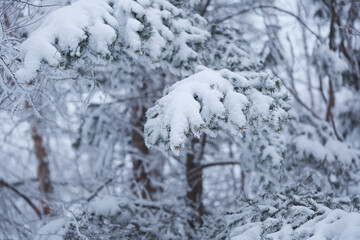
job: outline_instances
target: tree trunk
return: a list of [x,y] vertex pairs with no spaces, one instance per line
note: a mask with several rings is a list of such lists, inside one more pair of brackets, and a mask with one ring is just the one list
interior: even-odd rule
[[153,200],[157,199],[156,198],[156,194],[162,191],[162,188],[158,186],[154,186],[152,179],[159,181],[161,181],[162,175],[162,171],[163,163],[160,158],[155,159],[151,159],[151,161],[158,161],[156,162],[147,162],[150,158],[149,156],[151,153],[147,147],[146,147],[143,135],[141,134],[144,130],[144,123],[146,120],[146,115],[145,117],[146,109],[144,106],[137,104],[133,108],[132,124],[134,128],[132,131],[132,145],[138,150],[138,154],[133,155],[132,159],[133,167],[133,172],[135,183],[133,186],[133,190],[136,195],[141,198]]
[[[34,150],[38,163],[37,171],[37,175],[39,182],[38,188],[43,195],[44,193],[45,199],[40,200],[44,215],[48,215],[52,212],[47,202],[49,198],[49,194],[52,193],[53,189],[50,178],[50,172],[46,156],[47,156],[45,148],[43,144],[43,138],[39,132],[38,133],[38,128],[41,124],[41,120],[37,119],[33,116],[30,121],[31,127],[31,134],[34,146]],[[25,109],[31,108],[30,104],[26,100],[25,105]]]
[[35,155],[36,155],[38,162],[37,174],[39,181],[39,190],[43,193],[47,194],[52,192],[52,187],[50,179],[50,172],[46,158],[46,153],[45,149],[43,145],[43,139],[41,135],[37,132],[37,128],[36,126],[32,126],[32,137],[34,144]]
[[202,185],[202,171],[200,167],[200,162],[196,161],[195,154],[193,153],[188,153],[186,159],[186,177],[188,186],[187,195],[186,193],[187,199],[187,205],[193,209],[200,215],[202,215],[203,211],[202,198],[202,194],[203,190]]
[[187,153],[186,158],[186,176],[187,184],[186,205],[190,208],[191,212],[189,216],[188,222],[191,229],[195,234],[197,227],[201,226],[202,222],[201,218],[203,214],[204,210],[202,199],[203,189],[203,174],[201,166],[201,161],[203,154],[206,141],[206,137],[204,134],[199,141],[199,139],[193,138],[192,142],[191,151]]

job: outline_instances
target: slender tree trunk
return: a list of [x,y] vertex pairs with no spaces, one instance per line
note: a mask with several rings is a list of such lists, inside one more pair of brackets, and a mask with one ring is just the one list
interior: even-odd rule
[[245,177],[246,179],[245,170],[244,172],[243,168],[241,168],[241,190],[244,194],[245,192]]
[[[333,85],[332,77],[329,75],[329,98],[326,115],[326,121],[330,122],[332,125],[334,132],[336,136],[339,141],[343,141],[342,137],[341,137],[337,131],[334,118],[332,111],[332,110],[335,106],[335,95]],[[331,21],[330,25],[329,42],[329,47],[332,51],[336,51],[336,46],[335,39],[336,31],[335,24],[337,20],[339,17],[336,12],[335,5],[335,1],[331,0],[329,4],[329,8],[331,12]]]
[[194,153],[188,153],[186,159],[186,177],[188,186],[187,195],[186,193],[187,199],[187,205],[193,209],[200,215],[202,215],[203,211],[202,196],[203,189],[202,182],[202,171],[200,167],[200,163],[196,158]]
[[[45,148],[43,145],[43,138],[38,131],[38,127],[41,123],[41,120],[37,120],[33,115],[30,119],[31,129],[31,133],[34,146],[34,150],[38,163],[37,172],[37,176],[39,181],[39,185],[38,187],[41,193],[45,195],[45,199],[40,200],[44,215],[47,215],[51,213],[49,205],[47,204],[48,196],[53,190],[50,179],[50,172],[46,156],[47,156]],[[4,14],[4,24],[6,28],[10,28],[11,24],[8,16],[6,12]],[[31,107],[28,101],[25,101],[25,109],[29,109]],[[9,35],[14,38],[18,39],[20,37],[10,32]],[[10,78],[8,82],[12,85],[16,84]]]
[[[308,50],[308,41],[306,33],[306,30],[304,26],[300,24],[302,31],[302,39],[304,47],[304,50],[306,62],[306,68],[307,86],[310,97],[310,99],[311,109],[314,110],[315,102],[313,93],[312,88],[311,68],[311,59]],[[301,8],[299,3],[298,8],[298,13],[300,17],[301,15]]]
[[[333,0],[331,0],[329,4],[330,4],[329,9],[330,7],[331,15],[330,31],[329,36],[329,47],[332,51],[336,51],[335,38],[335,30],[336,14],[334,4],[335,4]],[[326,115],[326,121],[330,122],[332,117],[332,109],[335,105],[335,96],[334,94],[333,83],[330,75],[329,78],[329,98]]]
[[49,199],[49,194],[52,193],[53,189],[50,178],[50,172],[47,159],[46,158],[47,155],[45,149],[43,145],[43,137],[38,133],[37,128],[36,126],[32,126],[32,137],[34,144],[35,155],[36,155],[38,162],[37,174],[39,181],[39,185],[38,187],[41,193],[42,192],[45,196],[46,200],[42,199],[40,202],[43,210],[44,215],[48,215],[52,212],[47,202]]
[[[31,134],[34,146],[34,150],[36,158],[38,162],[37,172],[37,176],[39,181],[39,185],[38,187],[41,193],[44,194],[44,199],[40,200],[44,215],[48,215],[51,214],[51,210],[47,202],[49,200],[49,196],[53,191],[53,189],[50,178],[50,171],[48,163],[46,150],[43,143],[43,136],[39,133],[38,128],[41,124],[41,120],[33,118],[32,116],[31,121]],[[30,104],[27,101],[25,104],[25,109],[31,108]]]
[[[152,199],[154,194],[157,190],[151,184],[150,174],[148,171],[149,163],[145,162],[145,158],[149,153],[149,149],[145,146],[144,138],[140,131],[143,132],[143,124],[145,120],[145,115],[146,109],[141,106],[137,105],[133,107],[133,120],[132,125],[136,128],[132,130],[132,144],[139,152],[138,156],[134,155],[132,159],[133,165],[133,173],[135,181],[134,191],[139,197],[144,198],[148,198]],[[140,111],[140,116],[137,115]]]
[[38,164],[37,175],[39,179],[39,190],[45,194],[53,192],[52,191],[52,187],[50,179],[50,172],[46,158],[47,155],[45,149],[43,145],[43,137],[38,133],[37,128],[36,126],[32,126],[32,138],[34,143],[34,147],[36,158],[37,156]]
[[187,153],[186,158],[186,176],[187,184],[186,205],[190,208],[191,212],[189,216],[188,222],[191,229],[193,233],[196,233],[197,227],[201,226],[202,222],[201,218],[204,212],[203,201],[202,203],[203,185],[203,174],[201,166],[201,160],[203,155],[204,149],[206,142],[206,137],[207,136],[203,135],[200,140],[195,138],[192,139],[191,146],[191,151]]

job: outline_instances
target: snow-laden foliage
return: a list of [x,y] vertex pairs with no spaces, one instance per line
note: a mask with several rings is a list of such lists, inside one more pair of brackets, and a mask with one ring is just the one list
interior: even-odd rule
[[113,14],[113,9],[108,5],[107,1],[99,0],[93,0],[89,1],[78,1],[68,6],[63,7],[51,13],[37,30],[31,33],[28,39],[21,46],[24,57],[24,67],[16,72],[16,77],[21,81],[28,82],[36,76],[36,73],[44,62],[55,68],[68,65],[71,58],[78,58],[83,55],[85,49],[94,53],[105,56],[110,54],[109,47],[117,38],[116,28],[118,23]]
[[227,215],[226,220],[230,233],[229,239],[236,240],[249,240],[266,239],[281,240],[292,239],[296,240],[305,239],[358,239],[360,236],[360,214],[359,195],[352,198],[334,198],[333,196],[315,193],[301,187],[288,190],[283,193],[269,193],[265,194],[259,199],[250,199],[244,196],[239,199],[239,209]]
[[[283,240],[292,239],[296,240],[309,239],[357,239],[360,235],[359,229],[360,223],[360,196],[338,198],[331,194],[318,193],[300,186],[278,193],[268,192],[256,198],[251,199],[243,195],[238,199],[238,205],[235,211],[227,211],[226,216],[204,216],[204,223],[197,237],[209,237],[206,239],[230,239],[253,240],[264,239]],[[72,210],[64,209],[60,217],[51,221],[40,229],[38,239],[51,239],[60,236],[64,239],[81,239],[87,237],[91,239],[112,239],[121,236],[122,239],[139,239],[143,238],[160,239],[187,239],[186,230],[187,226],[184,220],[185,209],[182,204],[174,208],[165,204],[155,204],[151,202],[131,202],[127,199],[108,195],[89,203],[83,204]]]
[[[217,0],[48,0],[22,1],[2,0],[0,4],[0,121],[0,230],[0,238],[11,239],[315,239],[359,239],[359,212],[360,157],[359,92],[360,87],[359,5],[356,0],[341,1],[287,0],[243,0],[239,1]],[[45,191],[43,183],[50,184],[52,191]],[[296,187],[300,182],[305,188]]]
[[197,5],[202,1],[200,0],[170,0],[171,3],[177,6],[193,7]]
[[352,146],[348,143],[338,141],[332,129],[326,123],[312,119],[305,115],[296,121],[294,119],[288,127],[291,134],[287,146],[289,150],[287,155],[288,159],[285,163],[285,167],[289,172],[287,177],[291,176],[296,182],[300,182],[318,191],[327,189],[326,191],[342,194],[352,191],[359,183],[358,173],[360,165],[360,151]]
[[358,91],[352,90],[346,88],[342,88],[342,90],[338,92],[336,96],[338,103],[335,107],[334,113],[337,117],[339,122],[339,126],[338,127],[341,134],[345,138],[349,139],[349,142],[352,142],[355,147],[360,147],[360,141],[359,137],[360,133],[360,112],[358,108],[352,106],[360,106],[360,95]]
[[166,205],[157,205],[150,202],[129,202],[128,199],[108,195],[100,199],[98,199],[93,202],[87,204],[83,204],[82,208],[77,207],[76,212],[64,209],[62,217],[51,221],[39,230],[39,235],[44,234],[36,240],[49,239],[55,239],[60,236],[64,240],[82,239],[86,238],[91,239],[143,239],[186,239],[184,217],[183,219],[184,212]]
[[348,67],[344,59],[341,59],[336,52],[332,51],[329,47],[324,45],[320,45],[317,49],[316,47],[314,54],[313,52],[313,58],[314,64],[316,67],[318,71],[320,76],[324,78],[327,76],[331,78],[331,80],[335,82],[334,83],[336,90],[340,89],[343,84],[342,83],[342,75],[347,69],[348,71]]
[[145,64],[150,64],[155,67],[168,68],[173,73],[178,74],[179,69],[184,69],[188,71],[192,69],[191,63],[197,61],[198,57],[197,51],[209,36],[208,32],[199,28],[206,21],[199,16],[193,19],[193,22],[186,18],[181,10],[177,8],[167,1],[161,0],[138,1],[130,0],[118,1],[114,8],[119,22],[120,36],[124,42],[122,43],[126,46],[125,52],[134,58],[138,58],[138,61],[145,61]]
[[[114,60],[125,54],[128,58],[132,58],[154,67],[170,67],[174,72],[178,68],[191,70],[190,62],[197,60],[196,48],[208,38],[208,33],[196,27],[187,19],[182,18],[182,11],[164,0],[139,1],[129,0],[110,2],[106,0],[79,0],[70,5],[56,10],[47,16],[41,26],[31,34],[21,47],[24,58],[24,67],[16,71],[16,77],[22,82],[33,85],[32,81],[38,71],[41,71],[42,64],[46,63],[55,68],[63,70],[76,59],[94,56]],[[204,21],[199,16],[197,21]]]
[[203,56],[204,60],[208,65],[206,66],[210,67],[210,66],[216,69],[220,69],[225,68],[235,72],[240,71],[254,71],[261,69],[262,65],[259,61],[254,55],[251,51],[250,45],[243,39],[241,31],[233,27],[223,26],[214,24],[211,28],[210,31],[212,35],[211,39],[209,40],[208,47],[210,54]]
[[287,112],[289,109],[287,102],[288,96],[286,92],[281,90],[281,81],[264,73],[248,72],[235,73],[228,70],[214,71],[209,69],[205,69],[183,80],[178,82],[165,91],[165,96],[156,102],[154,107],[148,110],[147,116],[148,120],[145,126],[145,130],[146,142],[148,146],[156,146],[165,151],[171,149],[174,153],[178,153],[184,147],[187,140],[190,136],[200,137],[203,132],[214,137],[222,130],[227,130],[234,134],[241,135],[247,129],[255,129],[258,131],[265,127],[270,128],[275,131],[279,131],[287,117]]

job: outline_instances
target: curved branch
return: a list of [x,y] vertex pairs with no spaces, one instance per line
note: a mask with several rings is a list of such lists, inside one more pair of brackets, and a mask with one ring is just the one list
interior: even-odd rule
[[269,9],[273,9],[278,11],[289,15],[293,17],[302,25],[312,34],[318,39],[322,42],[324,41],[322,37],[316,33],[309,27],[305,24],[305,23],[300,17],[293,13],[284,9],[275,6],[267,5],[258,5],[260,6],[255,6],[250,8],[244,9],[239,11],[234,14],[227,16],[221,19],[216,20],[213,22],[218,23],[223,22],[234,17],[238,15],[243,14],[252,10],[259,9],[264,9],[268,8]]
[[111,178],[109,179],[96,190],[91,196],[87,198],[87,202],[89,202],[95,197],[96,197],[99,192],[106,186],[111,183],[111,182],[115,179]]
[[197,167],[193,169],[189,172],[189,176],[192,178],[194,178],[204,169],[210,167],[218,166],[231,165],[239,165],[241,164],[240,161],[224,161],[220,162],[215,162],[202,164]]
[[41,8],[44,7],[61,7],[69,5],[69,4],[62,5],[56,4],[52,4],[42,5],[34,4],[29,1],[21,0],[9,0],[13,2],[17,2],[25,4],[29,6]]
[[201,11],[200,15],[203,16],[204,16],[211,1],[212,0],[207,0],[207,1],[204,6],[202,10]]
[[11,190],[17,194],[19,196],[25,200],[36,213],[37,215],[40,219],[42,218],[41,213],[39,210],[32,202],[29,198],[20,192],[15,188],[8,183],[2,179],[0,179],[0,186],[3,186]]
[[230,165],[236,165],[241,163],[238,161],[224,161],[222,162],[218,162],[208,163],[200,165],[200,169],[203,170],[205,168],[217,166]]

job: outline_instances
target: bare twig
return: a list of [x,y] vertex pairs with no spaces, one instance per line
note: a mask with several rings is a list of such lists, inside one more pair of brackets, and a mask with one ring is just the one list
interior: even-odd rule
[[45,3],[45,5],[41,5],[30,3],[30,1],[20,0],[11,0],[9,1],[22,3],[33,7],[53,7],[58,6],[62,7],[68,5],[68,4],[63,5],[55,4],[46,5]]
[[214,162],[210,163],[202,164],[199,166],[193,169],[189,172],[189,176],[190,178],[194,178],[198,176],[198,175],[203,169],[216,166],[233,165],[238,165],[242,164],[238,161],[223,161],[219,162]]
[[238,161],[221,161],[223,162],[218,162],[208,163],[200,165],[201,170],[202,169],[210,167],[218,166],[231,165],[236,165],[241,163]]
[[87,201],[90,202],[93,198],[97,196],[97,195],[102,189],[113,181],[113,178],[111,178],[109,179],[94,192],[91,196],[87,198]]
[[41,213],[39,210],[32,202],[29,198],[20,192],[14,187],[2,179],[0,179],[0,186],[3,186],[13,191],[14,192],[19,196],[25,200],[36,213],[37,215],[40,219],[42,218]]
[[211,1],[212,0],[207,0],[205,4],[200,13],[201,16],[204,16]]
[[[311,59],[308,50],[308,41],[306,33],[304,26],[301,27],[302,33],[302,37],[304,48],[305,57],[306,61],[306,68],[307,86],[308,90],[310,95],[311,109],[314,109],[315,104],[314,99],[314,97],[312,89],[311,69],[310,65],[311,63]],[[300,17],[301,15],[301,10],[299,4],[298,6],[298,11]]]
[[243,14],[252,10],[259,9],[273,9],[278,11],[289,15],[293,17],[302,25],[312,34],[318,39],[322,42],[324,42],[323,38],[312,30],[311,28],[306,25],[306,24],[300,17],[293,13],[284,9],[275,6],[267,5],[257,5],[259,6],[254,6],[250,8],[240,10],[234,14],[227,16],[221,19],[215,20],[216,24],[217,23],[223,22],[241,14]]
[[89,240],[89,238],[83,234],[81,232],[79,226],[79,224],[73,212],[65,208],[63,204],[62,203],[62,207],[65,213],[65,211],[66,211],[70,213],[75,223],[76,231],[77,229],[77,234],[81,237],[87,240]]

